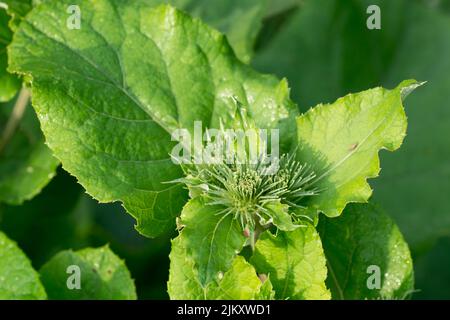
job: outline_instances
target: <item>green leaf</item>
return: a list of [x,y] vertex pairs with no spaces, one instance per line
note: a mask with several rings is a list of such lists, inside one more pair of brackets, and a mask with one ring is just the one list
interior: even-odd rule
[[191,256],[187,255],[186,248],[182,236],[179,236],[172,241],[172,248],[169,256],[170,260],[170,265],[168,285],[168,292],[171,299],[178,300],[188,299],[190,300],[205,299],[204,287],[199,283],[194,261]]
[[291,232],[279,231],[277,235],[274,235],[269,232],[264,232],[256,243],[256,248],[254,253],[250,260],[251,264],[254,265],[259,274],[268,274],[275,291],[275,297],[278,299],[298,299],[305,300],[330,299],[330,294],[325,285],[325,281],[327,274],[326,263],[319,235],[313,226],[308,225]]
[[[341,217],[332,219],[325,217],[321,218],[318,228],[323,243],[329,271],[327,282],[331,290],[334,299],[403,299],[413,292],[414,286],[413,266],[411,256],[408,247],[395,223],[380,209],[370,204],[351,204],[345,210]],[[379,275],[380,281],[378,288],[375,279]],[[373,266],[380,269],[374,271]]]
[[171,264],[168,285],[168,291],[171,299],[178,300],[196,300],[200,299],[217,300],[246,300],[259,299],[261,300],[274,298],[269,278],[263,284],[258,277],[253,267],[242,257],[238,256],[232,261],[230,269],[214,280],[205,286],[201,284],[194,266],[194,260],[187,254],[185,244],[185,237],[182,235],[172,241],[172,250],[170,256]]
[[[285,144],[293,133],[289,114],[298,112],[289,99],[287,83],[272,77],[259,74],[237,60],[223,35],[183,13],[168,6],[153,8],[139,2],[133,3],[116,0],[90,2],[66,0],[42,4],[34,9],[21,24],[10,47],[10,70],[32,76],[33,102],[49,145],[66,170],[73,174],[91,195],[102,202],[121,201],[137,221],[137,228],[143,235],[156,236],[174,226],[174,218],[181,210],[188,196],[180,185],[167,185],[162,182],[172,181],[182,176],[182,170],[172,163],[169,154],[175,145],[169,135],[177,128],[193,129],[193,121],[202,121],[204,127],[217,128],[221,118],[226,124],[236,107],[231,98],[235,97],[245,105],[259,127],[268,129],[280,127]],[[65,11],[67,4],[81,5],[83,14],[81,30],[69,30],[65,25],[67,17]]]
[[45,291],[39,279],[39,275],[33,268],[30,262],[23,252],[17,247],[16,243],[7,238],[5,234],[0,231],[0,299],[3,300],[12,299],[10,300],[24,299],[26,300],[45,299],[46,295]]
[[297,119],[299,148],[297,154],[298,158],[302,161],[312,165],[317,174],[313,184],[320,190],[319,195],[310,198],[307,204],[306,212],[311,215],[321,212],[330,217],[338,216],[349,202],[366,202],[371,195],[372,191],[366,180],[378,176],[380,169],[378,154],[379,150],[384,149],[393,151],[399,148],[406,134],[407,121],[401,101],[413,90],[421,84],[411,80],[401,83],[398,87],[392,90],[377,88],[346,96],[329,105],[320,105],[312,109]]
[[264,279],[266,280],[261,280],[261,278],[259,279],[262,281],[264,281],[261,287],[259,293],[255,295],[255,300],[274,300],[275,298],[275,291],[273,290],[273,286],[269,278]]
[[183,229],[181,233],[184,239],[184,244],[188,253],[195,262],[199,282],[204,286],[215,279],[229,269],[234,257],[241,251],[247,240],[244,236],[239,222],[230,214],[225,214],[221,213],[222,207],[206,204],[202,197],[198,197],[189,201],[183,209],[181,216],[181,222]]
[[[41,278],[47,292],[49,299],[56,299],[60,300],[71,299],[78,299],[82,300],[91,299],[100,299],[104,300],[111,299],[136,299],[135,285],[125,264],[107,246],[96,249],[89,248],[74,252],[72,251],[64,251],[59,253],[55,256],[40,269]],[[68,289],[68,282],[72,280],[69,278],[77,273],[69,270],[70,265],[79,267],[80,275],[80,289]]]
[[[229,271],[223,274],[223,278],[209,285],[207,289],[207,299],[232,300],[236,299],[241,300],[249,300],[257,298],[266,298],[267,292],[271,286],[263,288],[263,284],[256,274],[255,270],[242,256],[237,256],[234,260]],[[265,283],[270,283],[270,280],[266,280]],[[262,293],[259,292],[263,289]]]
[[52,179],[59,162],[53,157],[51,152],[45,144],[35,113],[27,101],[27,92],[23,90],[14,103],[16,104],[0,105],[0,202],[16,205],[20,204],[32,198],[41,191],[44,186]]
[[270,211],[269,216],[271,217],[273,225],[274,225],[279,229],[283,231],[290,231],[294,230],[299,227],[299,225],[294,224],[291,217],[291,214],[288,213],[289,206],[279,202],[275,203],[274,202],[267,204],[266,209]]
[[21,83],[17,76],[11,74],[6,71],[7,67],[7,56],[6,47],[11,41],[12,34],[8,26],[9,19],[10,19],[5,10],[0,8],[0,102],[7,102],[13,98],[20,87]]

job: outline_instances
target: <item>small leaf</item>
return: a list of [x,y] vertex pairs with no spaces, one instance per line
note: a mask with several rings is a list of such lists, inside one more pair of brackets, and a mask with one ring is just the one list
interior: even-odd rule
[[15,300],[22,299],[26,300],[37,299],[46,299],[46,293],[39,279],[39,275],[33,268],[27,257],[25,255],[17,246],[14,242],[7,238],[5,234],[0,231],[0,300]]
[[189,201],[183,209],[181,216],[182,223],[184,227],[181,233],[184,239],[184,244],[188,253],[195,262],[195,266],[198,273],[199,282],[204,286],[216,279],[219,273],[224,273],[229,269],[234,258],[241,250],[245,244],[247,240],[243,233],[238,221],[230,214],[225,214],[221,213],[222,207],[206,204],[202,197],[198,197]]
[[[136,299],[136,292],[134,283],[127,268],[123,262],[106,246],[97,249],[89,248],[74,252],[72,251],[64,251],[57,254],[41,268],[40,272],[42,280],[47,292],[49,299],[56,299],[60,300],[69,299],[78,299],[82,300],[91,299],[100,299],[104,300],[109,299]],[[80,275],[80,289],[74,288],[68,289],[69,276],[76,276],[75,270],[73,273],[68,272],[70,266],[74,266],[79,267]]]
[[230,269],[226,272],[222,273],[220,277],[215,279],[206,286],[202,286],[199,281],[194,266],[193,259],[186,254],[186,249],[184,245],[185,240],[182,235],[172,241],[172,250],[170,256],[171,263],[168,287],[168,291],[171,299],[178,300],[196,300],[200,299],[219,300],[249,300],[253,299],[264,300],[273,298],[273,294],[269,278],[263,284],[256,274],[255,269],[240,256],[238,256],[232,261]]
[[260,299],[265,299],[271,296],[270,280],[265,280],[266,286],[263,285],[263,284],[256,274],[255,270],[242,256],[237,256],[234,260],[230,269],[224,273],[223,278],[210,284],[207,289],[207,299],[230,300],[249,300],[257,298]]
[[300,226],[295,224],[294,224],[292,220],[291,216],[288,211],[289,206],[284,204],[272,202],[266,205],[266,209],[270,212],[267,214],[271,217],[273,225],[274,225],[279,229],[285,231],[290,231],[294,230]]
[[315,186],[320,190],[319,195],[310,198],[307,204],[306,212],[314,217],[319,211],[330,217],[339,216],[349,202],[366,202],[372,194],[372,190],[366,180],[378,176],[380,169],[378,154],[379,150],[384,149],[393,151],[399,148],[406,134],[407,119],[402,104],[402,98],[420,84],[412,80],[401,83],[398,87],[392,90],[377,88],[346,96],[331,104],[318,106],[312,109],[297,119],[299,148],[297,154],[299,159],[313,166],[318,176],[314,181]]
[[[318,228],[323,244],[328,265],[329,273],[327,283],[330,287],[334,299],[403,299],[413,292],[414,287],[413,266],[411,257],[408,247],[395,223],[382,211],[373,205],[369,204],[351,204],[345,210],[341,217],[330,219],[323,216],[320,220]],[[378,289],[376,277],[380,276]]]
[[[255,300],[274,300],[275,298],[275,293],[273,289],[273,286],[269,278],[267,278],[263,283],[260,289],[260,292],[255,296]],[[261,281],[261,276],[260,279]]]
[[325,257],[322,249],[322,245],[318,234],[313,226],[309,225],[307,227],[299,228],[294,231],[288,232],[279,231],[277,235],[273,235],[269,232],[264,232],[256,243],[256,248],[254,253],[250,260],[251,264],[254,265],[258,273],[268,274],[275,291],[275,297],[278,299],[298,299],[303,300],[326,299],[330,299],[330,294],[325,285],[325,281],[327,274]]
[[42,190],[53,177],[59,162],[53,156],[50,150],[44,143],[44,138],[40,130],[39,123],[33,110],[27,102],[22,91],[15,103],[10,103],[6,105],[0,105],[0,202],[16,205],[20,204],[32,198]]

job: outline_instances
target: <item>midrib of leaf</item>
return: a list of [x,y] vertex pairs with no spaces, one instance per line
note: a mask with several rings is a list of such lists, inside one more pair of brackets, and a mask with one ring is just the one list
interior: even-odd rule
[[328,270],[330,273],[332,277],[333,283],[334,283],[339,295],[339,297],[337,297],[341,300],[344,300],[344,296],[343,291],[337,279],[333,268],[331,264],[327,258],[327,264]]
[[[209,274],[209,268],[211,263],[211,259],[213,254],[212,250],[217,230],[220,225],[227,216],[229,216],[229,213],[227,213],[218,221],[214,229],[213,230],[211,240],[209,244],[210,248],[208,256],[208,261],[206,266],[207,274]],[[227,237],[228,239],[228,236],[229,232],[228,232]]]

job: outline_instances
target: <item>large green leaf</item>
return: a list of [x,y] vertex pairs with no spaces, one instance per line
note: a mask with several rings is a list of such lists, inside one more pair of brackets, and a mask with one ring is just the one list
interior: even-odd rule
[[366,180],[378,176],[380,169],[378,154],[379,150],[384,149],[393,151],[399,148],[406,134],[407,121],[402,104],[402,100],[419,85],[413,79],[401,83],[398,87],[392,90],[377,88],[355,94],[351,94],[339,99],[335,103],[315,107],[297,119],[298,131],[298,157],[301,161],[311,164],[317,174],[314,184],[319,190],[319,195],[309,198],[306,211],[312,215],[321,212],[330,217],[338,216],[349,202],[366,202],[371,195],[372,191]]
[[319,235],[313,226],[308,225],[291,232],[287,232],[279,231],[277,235],[273,235],[268,232],[263,233],[257,242],[255,251],[250,260],[251,264],[254,265],[258,273],[269,275],[277,299],[298,299],[305,300],[330,299],[330,293],[325,285],[325,281],[327,274],[326,263]]
[[0,7],[0,102],[5,102],[11,100],[14,96],[20,87],[20,80],[16,76],[11,74],[6,71],[7,65],[7,57],[6,46],[10,43],[12,35],[8,25],[10,19],[5,10]]
[[209,205],[204,201],[202,197],[196,197],[188,202],[183,209],[181,216],[181,223],[183,227],[182,234],[187,252],[195,262],[199,282],[204,286],[218,277],[219,274],[227,271],[230,267],[234,257],[239,253],[247,240],[244,236],[240,225],[237,219],[233,215],[220,213],[222,208],[217,206]]
[[[308,1],[273,42],[257,56],[255,65],[262,71],[288,77],[294,98],[304,110],[320,102],[329,102],[348,93],[379,85],[391,87],[408,77],[428,81],[427,85],[408,99],[408,136],[401,150],[393,154],[382,155],[383,174],[373,182],[374,198],[384,206],[397,222],[415,252],[427,247],[439,235],[450,234],[450,172],[448,164],[450,149],[447,136],[450,129],[450,110],[446,93],[450,91],[450,39],[448,35],[450,28],[450,16],[436,8],[427,7],[418,0],[374,1],[368,0],[350,1],[328,0]],[[368,30],[365,26],[367,17],[366,10],[370,4],[380,5],[382,22],[381,30]],[[428,1],[434,5],[438,2]]]
[[[41,278],[47,292],[49,299],[56,299],[60,300],[69,299],[79,299],[83,300],[100,299],[104,300],[111,299],[136,299],[135,285],[125,264],[107,246],[95,249],[89,248],[75,252],[71,251],[64,251],[59,253],[55,256],[40,269]],[[69,288],[68,283],[70,276],[76,275],[76,269],[68,267],[75,266],[79,268],[80,282],[80,288]]]
[[16,205],[32,198],[51,180],[59,163],[52,155],[51,151],[44,143],[44,138],[40,130],[39,123],[33,110],[27,101],[27,93],[23,90],[15,102],[0,106],[0,202]]
[[199,280],[195,267],[194,261],[191,256],[187,254],[184,237],[181,235],[172,241],[172,250],[170,256],[171,264],[168,285],[168,291],[171,299],[178,300],[186,299],[191,300],[205,299],[212,300],[232,300],[271,299],[273,295],[270,284],[270,280],[267,279],[263,284],[257,275],[253,267],[242,257],[238,256],[232,261],[230,269],[223,273],[222,272],[220,277],[215,279],[207,285],[202,285]]
[[[80,1],[65,0],[43,4],[35,8],[21,24],[10,47],[10,70],[33,77],[33,105],[37,112],[49,145],[68,171],[73,174],[92,196],[103,202],[122,201],[125,207],[137,220],[137,230],[148,236],[155,236],[174,226],[174,219],[186,200],[186,194],[180,185],[162,184],[180,177],[183,172],[171,162],[169,155],[174,144],[169,134],[176,128],[193,129],[193,121],[202,121],[205,127],[218,127],[220,118],[226,123],[236,109],[232,96],[248,107],[248,111],[259,127],[289,129],[291,122],[286,121],[290,112],[295,113],[296,109],[290,101],[286,82],[258,74],[237,60],[223,35],[187,15],[168,6],[152,8],[140,2],[132,3],[120,0]],[[68,3],[82,5],[83,17],[81,30],[68,30],[65,25],[65,8]],[[291,129],[280,135],[289,141]]]
[[17,247],[16,243],[7,238],[5,234],[0,231],[0,300],[13,299],[45,299],[46,295],[45,291],[39,279],[39,275],[33,268],[30,262],[23,252]]
[[[325,217],[321,219],[318,227],[326,255],[329,274],[327,281],[334,299],[404,299],[413,292],[414,286],[413,265],[408,246],[399,230],[391,218],[378,208],[370,204],[351,204],[345,210],[341,217],[330,219]],[[376,278],[380,277],[379,287],[377,289]]]

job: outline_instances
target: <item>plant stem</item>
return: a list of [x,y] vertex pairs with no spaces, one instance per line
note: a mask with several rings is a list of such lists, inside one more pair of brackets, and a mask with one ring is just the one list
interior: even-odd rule
[[250,233],[250,246],[252,250],[253,253],[255,250],[255,246],[256,238],[255,240],[256,234],[255,230],[252,230]]
[[254,230],[251,231],[250,238],[250,245],[253,252],[255,251],[255,245],[261,233],[263,233],[266,229],[259,224],[260,223],[256,221]]
[[26,88],[22,88],[20,92],[16,102],[13,108],[12,112],[0,139],[0,154],[9,142],[16,130],[24,114],[29,101],[30,96],[30,92]]

